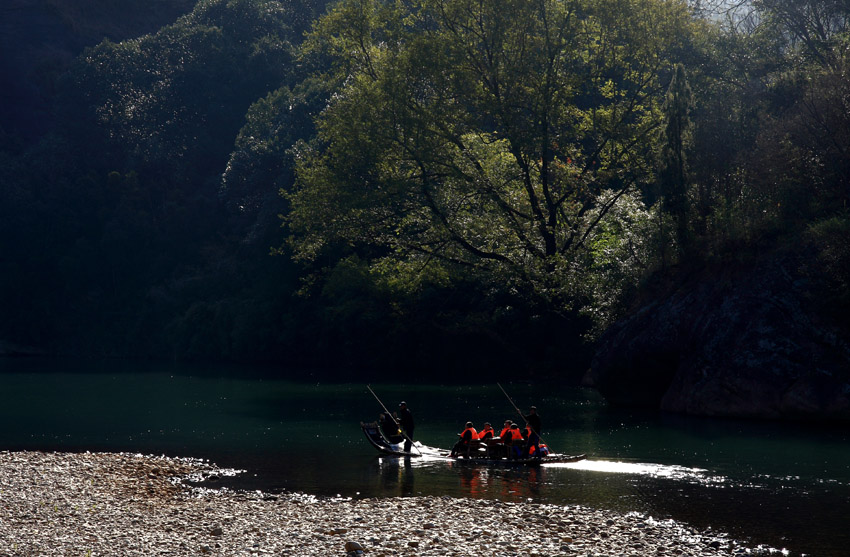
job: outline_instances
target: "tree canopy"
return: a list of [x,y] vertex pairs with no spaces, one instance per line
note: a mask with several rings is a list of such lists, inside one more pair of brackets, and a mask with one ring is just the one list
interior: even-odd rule
[[77,59],[49,60],[51,47],[29,56],[37,31],[12,10],[9,63],[33,70],[13,95],[34,83],[49,102],[31,112],[22,104],[0,124],[0,303],[0,345],[21,344],[65,354],[263,360],[315,367],[454,368],[584,369],[592,337],[655,292],[714,264],[735,264],[804,241],[803,267],[824,320],[850,315],[845,286],[850,252],[846,239],[850,185],[847,2],[843,0],[338,0],[199,0],[156,0],[164,11],[142,21],[111,21],[125,12],[102,0],[90,0],[51,12],[87,38],[108,29],[113,41],[79,43]]
[[310,48],[333,56],[332,76],[342,84],[319,120],[318,141],[298,153],[299,188],[292,196],[291,225],[296,234],[296,251],[303,257],[317,257],[325,246],[338,242],[382,248],[380,260],[413,269],[439,264],[485,270],[518,287],[564,300],[576,253],[586,250],[600,225],[621,197],[640,192],[652,181],[661,105],[672,65],[688,46],[693,24],[684,2],[649,0],[619,1],[424,1],[403,3],[355,0],[342,2],[318,22],[310,38]]

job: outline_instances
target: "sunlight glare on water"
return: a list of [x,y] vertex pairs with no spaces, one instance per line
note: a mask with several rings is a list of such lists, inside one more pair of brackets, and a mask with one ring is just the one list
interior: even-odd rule
[[699,468],[692,468],[681,466],[650,463],[640,463],[619,461],[597,460],[583,460],[578,462],[562,463],[548,463],[543,465],[549,468],[562,468],[610,474],[626,474],[646,476],[675,480],[681,480],[705,485],[725,483],[727,479],[721,476],[709,475],[707,470]]

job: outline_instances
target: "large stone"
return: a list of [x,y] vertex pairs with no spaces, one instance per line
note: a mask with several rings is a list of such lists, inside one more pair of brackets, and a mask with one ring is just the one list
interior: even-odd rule
[[655,407],[668,411],[700,415],[739,417],[850,420],[850,351],[843,339],[848,331],[824,321],[813,308],[799,253],[765,258],[744,268],[721,267],[699,272],[695,277],[643,306],[628,317],[610,327],[601,338],[591,368],[584,377],[584,384],[596,388],[613,403]]

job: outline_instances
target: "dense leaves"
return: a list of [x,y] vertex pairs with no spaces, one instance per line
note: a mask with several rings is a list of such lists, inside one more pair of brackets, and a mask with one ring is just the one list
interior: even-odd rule
[[[3,169],[3,210],[14,216],[3,244],[17,247],[9,255],[17,272],[7,278],[2,293],[10,298],[0,335],[22,344],[77,353],[141,355],[184,353],[194,356],[252,358],[245,339],[254,335],[250,325],[234,325],[242,320],[265,319],[267,308],[254,312],[254,300],[267,298],[265,288],[282,264],[266,262],[272,240],[246,254],[236,242],[253,223],[231,219],[220,201],[220,178],[248,108],[259,98],[280,87],[299,83],[294,51],[308,25],[323,7],[323,2],[199,1],[194,11],[153,34],[119,43],[105,41],[81,54],[60,83],[57,111],[64,125],[55,132],[60,139],[47,139]],[[172,332],[192,329],[174,324],[212,305],[230,312],[220,333],[228,342],[209,341],[200,348]],[[233,293],[232,286],[248,280],[240,273],[260,270],[269,280],[257,281],[257,289]],[[270,198],[277,199],[275,184],[265,184]],[[256,358],[269,357],[270,352],[258,350]],[[268,337],[258,344],[274,345]],[[281,297],[267,296],[273,305]]]
[[690,235],[688,229],[690,206],[688,194],[690,184],[686,151],[690,142],[690,113],[692,106],[692,93],[687,81],[686,71],[680,63],[675,68],[663,107],[664,129],[659,177],[664,208],[671,214],[676,224],[676,236],[680,252],[685,254],[690,244]]
[[[679,1],[675,0],[404,0],[341,0],[328,9],[321,0],[200,0],[188,14],[187,2],[160,0],[173,23],[141,19],[131,40],[129,22],[107,21],[116,4],[92,0],[71,5],[47,2],[87,38],[106,28],[107,39],[75,58],[37,64],[39,94],[52,101],[4,120],[0,136],[0,343],[67,354],[273,360],[294,366],[444,369],[486,369],[498,374],[582,371],[591,339],[650,290],[644,285],[670,282],[712,260],[738,261],[803,239],[811,258],[801,264],[810,281],[812,303],[835,323],[847,316],[847,202],[850,195],[847,4],[836,0]],[[7,59],[21,67],[29,46]],[[140,14],[138,2],[128,2],[127,14]]]
[[341,241],[385,248],[383,258],[394,258],[412,270],[434,264],[482,270],[558,305],[568,304],[575,253],[586,249],[601,221],[623,195],[645,189],[653,176],[653,153],[664,79],[673,57],[687,45],[691,30],[685,4],[642,0],[631,2],[418,2],[408,5],[356,1],[344,2],[318,23],[310,44],[334,53],[336,68],[346,81],[320,119],[319,144],[299,161],[301,187],[293,196],[292,227],[299,232],[295,248],[303,257],[318,258],[326,244]]

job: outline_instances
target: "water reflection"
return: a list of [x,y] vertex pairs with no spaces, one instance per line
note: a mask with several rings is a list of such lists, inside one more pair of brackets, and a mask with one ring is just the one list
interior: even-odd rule
[[[454,464],[442,457],[377,458],[358,427],[360,420],[376,413],[375,402],[362,385],[338,385],[296,382],[208,370],[157,365],[128,367],[112,362],[93,368],[86,362],[71,365],[64,361],[0,361],[0,391],[5,395],[0,418],[0,449],[126,451],[206,458],[224,467],[248,470],[233,485],[249,490],[297,491],[326,496],[376,497],[418,495],[524,500],[643,512],[744,535],[779,546],[795,547],[816,555],[844,555],[850,542],[846,519],[850,514],[850,436],[846,430],[776,424],[661,416],[608,408],[598,396],[581,390],[533,385],[511,385],[511,394],[517,401],[532,402],[545,411],[546,442],[560,453],[589,453],[591,460],[570,464],[549,464],[538,468]],[[407,401],[417,413],[417,435],[428,445],[451,446],[459,423],[506,417],[504,396],[493,386],[381,385],[381,398]]]
[[480,498],[486,493],[487,477],[483,470],[471,467],[463,467],[459,468],[461,485],[468,494],[472,497]]
[[500,464],[486,464],[447,459],[443,456],[426,455],[417,458],[377,457],[376,462],[380,470],[381,484],[385,491],[402,495],[412,495],[417,493],[415,486],[415,469],[424,469],[427,478],[440,469],[453,472],[458,481],[457,486],[465,496],[480,498],[498,498],[504,500],[536,499],[544,495],[541,490],[547,483],[547,474],[557,474],[548,483],[561,483],[567,471],[598,473],[600,477],[622,477],[628,485],[630,476],[644,477],[664,481],[668,480],[709,487],[744,487],[724,476],[711,473],[708,469],[654,463],[588,459],[577,462],[563,463],[545,463],[540,466],[520,466]]
[[[426,494],[432,494],[442,489],[445,492],[475,498],[497,499],[507,501],[538,500],[544,496],[542,489],[547,483],[545,479],[548,472],[542,467],[530,466],[503,466],[450,460],[445,458],[426,457],[422,458],[378,457],[374,461],[378,469],[382,491],[386,495],[399,495],[406,496]],[[417,469],[421,472],[423,481],[428,485],[416,485]]]
[[584,460],[579,462],[567,463],[557,463],[545,464],[544,467],[559,468],[596,472],[611,474],[622,474],[648,476],[655,478],[684,481],[704,485],[725,484],[729,479],[719,475],[712,475],[705,469],[663,464],[600,460]]
[[415,476],[414,467],[412,461],[417,460],[410,457],[403,458],[395,457],[379,457],[375,460],[379,469],[381,487],[383,492],[400,496],[412,496],[416,494],[415,489]]
[[462,462],[452,462],[449,467],[456,469],[460,477],[462,489],[470,497],[491,499],[496,498],[503,501],[519,501],[529,499],[535,499],[539,497],[543,471],[535,466],[520,466],[503,468],[496,465],[492,466],[484,466],[477,464],[469,464]]

